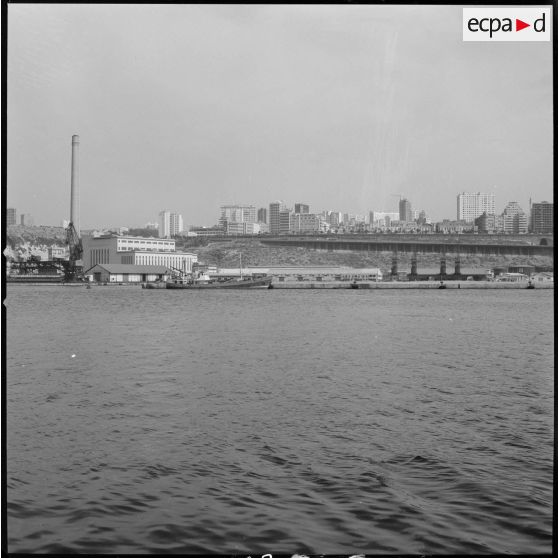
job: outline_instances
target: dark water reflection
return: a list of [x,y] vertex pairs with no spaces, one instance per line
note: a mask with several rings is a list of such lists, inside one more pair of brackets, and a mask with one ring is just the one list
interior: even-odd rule
[[7,289],[7,469],[9,550],[13,552],[304,553],[547,553],[551,551],[553,419],[553,291],[344,291],[170,292],[111,287],[93,289],[19,286]]

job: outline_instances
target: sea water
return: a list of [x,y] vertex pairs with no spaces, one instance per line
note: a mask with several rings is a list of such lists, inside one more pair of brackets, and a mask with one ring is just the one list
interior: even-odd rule
[[553,423],[553,290],[331,291],[306,290],[184,291],[145,290],[135,287],[8,286],[6,301],[6,395],[8,546],[10,552],[141,553],[145,552],[242,554],[257,553],[549,553],[552,539]]

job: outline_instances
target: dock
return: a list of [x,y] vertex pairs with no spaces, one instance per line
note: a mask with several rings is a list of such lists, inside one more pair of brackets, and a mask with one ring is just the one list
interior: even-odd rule
[[[336,281],[335,282],[297,281],[288,281],[284,282],[272,282],[271,288],[276,289],[349,289],[353,290],[376,289],[440,289],[440,287],[448,289],[527,289],[528,283],[524,281],[518,282],[488,281],[445,281],[442,283],[439,281],[408,281],[358,282],[357,283]],[[533,283],[535,289],[554,289],[553,281],[544,281],[546,282]]]

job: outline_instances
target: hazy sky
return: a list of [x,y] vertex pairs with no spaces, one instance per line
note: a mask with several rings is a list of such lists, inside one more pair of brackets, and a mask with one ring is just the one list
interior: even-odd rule
[[311,211],[332,210],[362,214],[372,210],[396,210],[399,192],[434,219],[456,218],[456,195],[462,191],[495,193],[498,213],[508,201],[517,201],[527,210],[529,198],[552,201],[552,46],[550,42],[462,42],[462,8],[457,6],[305,6],[9,4],[8,9],[8,206],[33,216],[36,224],[57,224],[70,217],[71,135],[80,135],[81,227],[142,226],[165,208],[182,213],[185,224],[216,224],[221,204],[234,203],[264,206],[275,200],[309,203]]

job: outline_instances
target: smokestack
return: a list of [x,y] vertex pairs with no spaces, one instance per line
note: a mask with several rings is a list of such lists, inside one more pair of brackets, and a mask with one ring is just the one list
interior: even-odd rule
[[73,225],[78,237],[80,237],[80,218],[79,211],[80,207],[79,200],[79,135],[72,135],[72,151],[71,174],[71,205],[70,220]]

